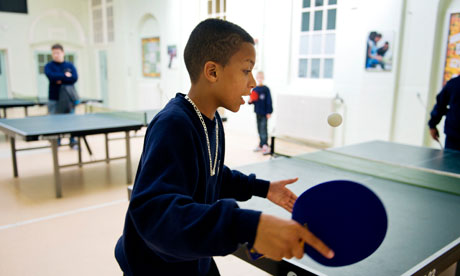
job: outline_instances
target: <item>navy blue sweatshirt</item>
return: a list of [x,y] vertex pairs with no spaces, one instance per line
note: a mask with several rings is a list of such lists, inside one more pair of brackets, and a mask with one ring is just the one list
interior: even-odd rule
[[[62,84],[74,84],[78,79],[78,75],[76,69],[72,63],[65,61],[61,63],[56,62],[52,61],[47,63],[45,67],[45,73],[48,78],[50,82],[49,87],[49,100],[59,100],[59,90]],[[64,72],[69,72],[73,75],[70,77],[66,77]],[[57,84],[57,81],[61,81],[61,84]]]
[[235,200],[246,201],[254,195],[266,198],[270,182],[256,179],[254,174],[247,176],[224,165],[225,142],[222,121],[216,111],[214,122],[203,115],[208,131],[211,148],[211,155],[214,163],[216,142],[215,123],[219,123],[218,162],[215,176],[210,176],[209,154],[203,127],[192,105],[185,99],[183,94],[178,93],[151,122],[146,133],[142,155],[138,168],[130,204],[127,212],[123,234],[116,245],[115,254],[117,260],[126,275],[206,275],[210,266],[210,256],[226,255],[235,251],[239,244],[246,243],[253,245],[260,215],[258,211],[240,209]]
[[272,101],[270,91],[268,87],[264,85],[260,86],[256,86],[256,87],[252,89],[258,93],[258,100],[254,102],[253,101],[254,106],[254,110],[256,114],[260,115],[264,115],[273,113]]
[[444,115],[446,115],[446,117],[444,129],[444,133],[448,136],[454,137],[460,139],[460,76],[450,79],[446,84],[436,98],[436,103],[431,113],[431,118],[428,123],[430,128],[435,128],[436,126],[441,120]]

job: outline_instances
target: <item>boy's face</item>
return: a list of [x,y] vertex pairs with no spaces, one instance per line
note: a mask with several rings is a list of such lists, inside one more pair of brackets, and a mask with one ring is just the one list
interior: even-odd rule
[[264,81],[264,74],[262,72],[258,72],[260,73],[257,73],[256,77],[257,83],[258,85],[262,85]]
[[216,84],[216,92],[220,106],[236,113],[245,102],[242,97],[250,95],[251,90],[256,86],[256,83],[252,73],[255,62],[255,50],[252,44],[244,42],[239,51],[234,54],[230,59],[228,63],[225,67],[219,66],[217,72],[218,80]]
[[60,63],[62,63],[64,60],[64,52],[60,49],[52,49],[52,57],[53,61]]

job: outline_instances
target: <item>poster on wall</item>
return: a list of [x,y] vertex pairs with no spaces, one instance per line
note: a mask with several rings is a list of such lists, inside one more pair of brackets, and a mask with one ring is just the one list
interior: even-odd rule
[[460,75],[460,13],[453,13],[450,18],[449,31],[447,45],[445,64],[444,70],[443,83],[443,87],[447,82],[447,81],[456,76]]
[[[168,45],[167,47],[167,51],[169,58],[168,68],[171,69],[171,68],[175,68],[176,66],[173,66],[173,61],[175,57],[176,59],[177,53],[177,49],[176,45]],[[176,65],[177,62],[175,62],[174,65]]]
[[151,77],[160,77],[160,38],[158,37],[151,38],[142,38],[142,71],[144,76]]
[[376,31],[370,31],[367,37],[365,68],[368,71],[391,71],[393,63],[393,32],[391,31],[384,32]]

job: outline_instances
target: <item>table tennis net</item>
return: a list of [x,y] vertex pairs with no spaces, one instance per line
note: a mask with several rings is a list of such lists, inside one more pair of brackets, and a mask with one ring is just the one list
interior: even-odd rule
[[347,171],[371,176],[415,186],[421,187],[453,194],[460,195],[460,175],[457,174],[410,166],[406,165],[394,164],[388,162],[364,158],[345,154],[328,150],[323,150],[311,153],[299,155],[291,157],[300,160],[308,161]]

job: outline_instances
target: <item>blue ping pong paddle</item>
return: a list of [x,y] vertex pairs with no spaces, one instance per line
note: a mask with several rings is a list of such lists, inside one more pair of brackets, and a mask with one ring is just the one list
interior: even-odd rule
[[[346,180],[335,180],[319,184],[307,190],[299,196],[294,205],[292,219],[305,226],[334,251],[335,255],[332,259],[325,258],[308,244],[304,245],[305,253],[318,263],[333,267],[349,265],[360,261],[368,257],[378,248],[385,238],[388,223],[385,209],[379,198],[369,189],[361,184]],[[256,259],[262,256],[251,248],[250,254],[251,258]]]

